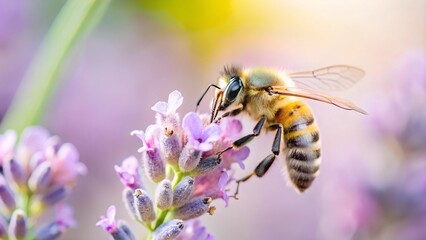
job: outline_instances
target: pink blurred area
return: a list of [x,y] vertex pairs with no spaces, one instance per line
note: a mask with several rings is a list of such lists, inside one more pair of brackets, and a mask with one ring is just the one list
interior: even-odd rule
[[[401,69],[401,61],[408,61],[408,66],[416,65],[405,59],[414,56],[424,60],[426,49],[426,2],[421,0],[408,1],[250,1],[238,0],[234,1],[219,1],[216,7],[206,3],[209,9],[198,6],[192,10],[201,12],[196,14],[188,10],[184,15],[174,14],[174,7],[164,10],[133,2],[114,1],[101,23],[73,52],[61,76],[61,81],[43,117],[42,124],[65,141],[73,143],[80,150],[81,160],[88,166],[88,175],[81,178],[69,201],[74,206],[78,227],[67,232],[62,239],[107,239],[107,233],[94,225],[110,204],[116,204],[119,218],[126,219],[141,237],[145,232],[129,219],[121,201],[121,185],[112,167],[130,155],[137,155],[140,142],[129,134],[134,128],[143,130],[154,121],[154,112],[150,109],[158,100],[165,100],[172,90],[180,90],[184,97],[181,115],[194,109],[196,102],[208,84],[214,83],[225,64],[235,64],[248,67],[261,65],[293,70],[304,70],[336,64],[350,64],[366,70],[366,77],[349,91],[332,93],[353,101],[371,113],[367,116],[310,101],[320,127],[323,146],[323,158],[321,173],[309,190],[303,194],[296,193],[283,176],[283,158],[276,162],[266,176],[261,179],[252,179],[241,186],[240,200],[231,200],[227,209],[222,201],[217,201],[218,209],[213,216],[204,216],[203,221],[216,239],[353,239],[386,239],[399,229],[397,224],[381,226],[384,235],[368,235],[370,230],[362,225],[381,221],[375,214],[376,203],[359,191],[358,182],[380,187],[392,181],[408,163],[405,157],[408,150],[398,144],[394,137],[380,137],[376,130],[387,124],[391,130],[399,125],[399,116],[386,113],[377,122],[373,119],[383,109],[379,103],[389,104],[391,114],[393,109],[388,99],[406,87],[405,80],[426,70],[426,63],[418,71],[408,67]],[[48,27],[61,5],[56,1],[14,1],[0,0],[0,117],[4,114],[24,73]],[[237,175],[242,176],[250,172],[271,150],[272,135],[257,138],[249,145],[252,153],[246,163],[246,171],[238,170]],[[248,119],[244,119],[244,131],[248,133],[255,124]],[[415,156],[426,163],[423,145]],[[425,102],[419,101],[418,113],[425,111]],[[399,98],[399,103],[404,109],[406,98]],[[201,106],[204,111],[208,110],[208,100]],[[425,128],[425,121],[414,129]],[[426,83],[426,75],[417,81]],[[414,142],[424,140],[415,138]]]

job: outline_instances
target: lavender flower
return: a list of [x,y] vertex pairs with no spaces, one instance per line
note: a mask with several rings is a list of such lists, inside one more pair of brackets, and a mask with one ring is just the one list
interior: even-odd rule
[[[178,91],[174,91],[169,96],[168,102],[158,102],[152,108],[156,113],[156,124],[148,127],[146,131],[136,130],[131,133],[142,140],[141,155],[141,164],[136,165],[136,160],[133,159],[131,164],[123,162],[121,167],[115,167],[120,179],[124,183],[123,200],[133,218],[146,227],[149,232],[147,239],[195,239],[199,240],[214,239],[198,221],[192,221],[207,213],[212,214],[215,209],[212,200],[222,198],[228,206],[228,198],[225,188],[232,180],[231,164],[237,163],[243,168],[243,160],[248,157],[249,149],[245,147],[238,150],[231,150],[219,157],[215,154],[227,147],[240,136],[242,128],[241,123],[235,119],[224,118],[220,123],[210,123],[208,115],[202,115],[192,112],[186,114],[181,123],[177,109],[182,103],[183,98]],[[154,198],[149,197],[150,192],[145,189],[135,189],[135,180],[140,183],[137,169],[143,169],[146,177],[156,184]],[[117,226],[111,209],[108,209],[108,217],[103,217],[97,225],[102,227],[116,239]],[[127,236],[133,236],[131,230],[127,228]],[[192,234],[198,234],[199,238]],[[134,197],[130,198],[133,192]]]
[[121,167],[116,165],[114,168],[124,186],[134,190],[141,187],[142,183],[139,174],[137,159],[135,157],[131,156],[123,160]]
[[[19,143],[15,144],[17,134],[11,130],[0,136],[0,165],[3,170],[0,174],[0,204],[5,211],[0,212],[0,219],[8,219],[8,232],[10,239],[55,239],[68,229],[76,225],[72,215],[72,208],[61,204],[68,195],[75,185],[78,176],[86,173],[86,168],[79,160],[79,156],[75,147],[71,143],[60,144],[59,137],[52,137],[47,130],[41,127],[29,127],[23,131]],[[42,216],[49,207],[57,207],[57,219],[43,226],[43,222],[34,220]],[[5,228],[0,225],[0,229]],[[1,235],[4,230],[0,230]]]
[[[386,83],[391,87],[371,107],[371,130],[375,133],[372,144],[374,149],[383,149],[374,160],[367,159],[365,168],[371,167],[368,163],[374,162],[374,167],[356,175],[353,171],[336,176],[340,181],[333,183],[334,187],[328,190],[326,196],[333,196],[333,199],[325,199],[331,206],[330,216],[324,222],[324,227],[330,235],[324,237],[366,239],[423,239],[426,235],[425,225],[426,221],[426,202],[424,201],[426,194],[426,115],[424,109],[426,98],[426,51],[411,51],[402,56],[397,62],[394,73],[395,79]],[[357,164],[362,163],[367,156],[357,153],[354,157]],[[374,172],[374,177],[366,178],[366,172]],[[365,153],[370,150],[359,149],[356,151]],[[385,169],[386,171],[374,171],[377,169]],[[340,168],[337,172],[343,172]],[[344,193],[340,189],[345,189]]]
[[2,135],[0,135],[0,165],[2,165],[5,158],[13,154],[13,151],[17,137],[16,133],[12,130],[8,130]]

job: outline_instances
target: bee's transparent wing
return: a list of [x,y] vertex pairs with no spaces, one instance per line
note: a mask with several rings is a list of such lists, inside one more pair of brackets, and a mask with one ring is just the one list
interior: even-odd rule
[[331,104],[344,109],[349,110],[353,110],[363,114],[367,114],[368,113],[350,101],[334,97],[321,93],[306,89],[295,87],[276,86],[272,86],[265,90],[270,94],[278,94],[282,95],[299,97],[304,98],[311,99]]
[[287,73],[287,76],[291,78],[296,84],[298,86],[305,88],[316,90],[337,91],[344,90],[349,88],[361,79],[366,74],[363,70],[356,67],[351,66],[347,65],[334,65],[310,71],[293,72]]

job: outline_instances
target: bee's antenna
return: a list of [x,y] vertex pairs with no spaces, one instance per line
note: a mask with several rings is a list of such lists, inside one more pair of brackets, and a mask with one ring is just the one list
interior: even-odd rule
[[202,100],[210,88],[210,87],[214,87],[218,89],[220,89],[220,87],[218,87],[218,86],[214,84],[210,84],[200,98],[197,102],[195,110],[196,113],[197,111],[199,106]]

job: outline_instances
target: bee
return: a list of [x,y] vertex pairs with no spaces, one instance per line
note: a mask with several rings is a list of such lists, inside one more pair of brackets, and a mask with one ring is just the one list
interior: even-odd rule
[[[222,117],[236,116],[243,112],[258,123],[254,126],[253,132],[233,142],[231,146],[218,153],[218,157],[225,152],[231,149],[237,149],[245,145],[261,133],[262,129],[276,132],[272,146],[271,153],[259,163],[253,172],[237,181],[237,189],[234,197],[238,195],[239,183],[249,180],[252,176],[263,177],[281,151],[285,156],[286,167],[289,179],[296,190],[301,193],[308,189],[319,173],[321,158],[321,147],[319,129],[312,111],[303,99],[311,99],[331,104],[347,110],[353,110],[366,115],[366,112],[349,101],[324,94],[316,90],[343,90],[349,88],[365,75],[364,71],[356,67],[345,65],[335,65],[310,71],[286,73],[272,68],[258,67],[245,69],[238,67],[225,67],[219,78],[217,85],[211,84],[204,93],[198,102],[197,107],[210,87],[217,88],[213,102],[211,117],[211,122],[218,122]],[[224,113],[218,117],[219,112]]]

